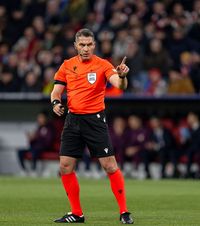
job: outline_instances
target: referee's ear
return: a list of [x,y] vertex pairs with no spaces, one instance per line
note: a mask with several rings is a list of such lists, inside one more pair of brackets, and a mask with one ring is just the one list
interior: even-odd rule
[[75,41],[74,43],[74,47],[77,51],[76,43]]

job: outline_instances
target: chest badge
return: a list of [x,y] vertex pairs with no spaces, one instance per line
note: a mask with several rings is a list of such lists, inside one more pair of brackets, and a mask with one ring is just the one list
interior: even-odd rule
[[90,73],[88,73],[87,76],[88,81],[90,84],[94,84],[96,81],[97,77],[96,73],[92,72]]

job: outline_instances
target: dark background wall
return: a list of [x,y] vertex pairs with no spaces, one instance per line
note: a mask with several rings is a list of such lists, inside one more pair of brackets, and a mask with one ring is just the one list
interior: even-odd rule
[[[114,116],[120,115],[125,116],[132,114],[138,114],[142,117],[149,117],[155,115],[162,117],[171,117],[177,119],[186,115],[190,111],[194,111],[200,114],[200,96],[184,97],[166,97],[161,98],[145,97],[136,97],[127,95],[122,98],[106,98],[105,102],[106,104],[106,111],[108,119],[112,119],[113,115]],[[42,110],[47,110],[53,118],[53,114],[49,98],[33,98],[13,99],[11,98],[6,100],[2,98],[0,101],[0,121],[34,121],[38,112]],[[67,102],[64,99],[63,102]]]

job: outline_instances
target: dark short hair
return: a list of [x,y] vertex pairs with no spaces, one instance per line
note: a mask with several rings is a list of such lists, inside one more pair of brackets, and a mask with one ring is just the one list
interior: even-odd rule
[[92,37],[94,40],[94,33],[90,30],[86,28],[82,28],[84,29],[80,29],[76,34],[75,36],[75,40],[76,42],[78,38],[82,36],[87,37]]

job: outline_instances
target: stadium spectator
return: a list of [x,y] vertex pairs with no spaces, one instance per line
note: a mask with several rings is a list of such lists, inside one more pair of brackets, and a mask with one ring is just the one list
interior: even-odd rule
[[168,27],[169,21],[169,20],[166,9],[166,5],[163,3],[165,2],[155,1],[152,6],[152,11],[151,20],[155,25],[157,29],[166,29],[167,25]]
[[126,145],[127,135],[127,124],[126,120],[122,117],[121,116],[117,116],[113,119],[112,124],[110,127],[110,131],[111,139],[113,144],[113,148],[116,156],[116,158],[123,170],[124,158],[124,153]]
[[0,92],[16,92],[20,89],[19,88],[18,80],[16,79],[15,78],[12,72],[13,71],[9,71],[11,70],[9,69],[5,67],[4,67],[0,75]]
[[136,25],[138,26],[135,26],[129,30],[130,35],[133,39],[135,41],[142,47],[143,47],[143,49],[146,44],[146,40],[144,36],[144,32],[142,26],[140,25]]
[[180,71],[180,70],[176,68],[171,68],[169,72],[169,80],[167,89],[167,93],[170,95],[181,95],[185,94],[190,95],[195,93],[193,85],[191,79],[187,76],[183,76]]
[[61,27],[61,19],[60,8],[59,1],[55,0],[50,0],[46,2],[45,17],[44,16],[45,23],[48,27],[56,32],[56,31],[58,32]]
[[8,44],[9,43],[4,42],[0,42],[0,67],[1,67],[7,63],[8,58],[9,54],[9,50],[10,48]]
[[180,70],[183,78],[184,77],[189,77],[189,81],[190,79],[191,81],[196,93],[200,92],[199,91],[200,79],[199,80],[200,67],[199,62],[200,64],[200,55],[196,52],[191,52],[193,53],[187,52],[183,52],[180,56]]
[[192,67],[192,55],[188,52],[184,52],[180,54],[180,70],[182,75],[187,77],[188,76],[190,75],[190,71]]
[[13,50],[19,53],[18,54],[18,55],[28,60],[32,60],[35,58],[36,54],[40,48],[40,41],[37,39],[34,28],[32,27],[26,27],[24,31],[24,33],[22,37],[17,41],[13,47]]
[[[200,123],[199,118],[197,114],[193,112],[190,112],[187,116],[187,120],[190,130],[190,136],[188,140],[185,141],[189,143],[187,145],[188,147],[186,153],[188,159],[187,160],[187,172],[186,177],[191,178],[191,177],[200,178]],[[195,174],[195,176],[191,171],[191,166],[195,159],[198,165],[198,170]]]
[[8,56],[7,60],[7,64],[6,64],[9,69],[13,74],[16,80],[17,78],[18,80],[17,73],[18,58],[17,54],[13,53],[10,53]]
[[48,96],[48,94],[49,96],[53,88],[54,82],[53,80],[55,72],[54,68],[50,67],[49,67],[45,69],[44,74],[44,83],[42,89],[43,94]]
[[200,52],[200,44],[194,40],[190,39],[186,34],[183,28],[181,27],[175,27],[177,28],[173,28],[172,34],[172,38],[170,39],[167,47],[169,51],[171,58],[172,56],[173,64],[174,66],[178,65],[179,67],[180,63],[180,54],[186,51],[192,52],[195,51]]
[[149,168],[149,163],[153,160],[155,161],[158,157],[161,164],[161,175],[162,179],[167,177],[166,170],[166,163],[171,162],[173,166],[173,177],[177,177],[177,159],[178,159],[175,139],[171,131],[163,125],[160,119],[156,117],[152,117],[149,122],[151,130],[150,136],[149,138],[149,142],[146,143],[146,150],[147,150],[144,156],[145,156],[145,161],[147,169]]
[[67,25],[69,26],[64,26],[59,33],[56,39],[56,44],[60,43],[59,44],[63,47],[61,48],[65,49],[73,45],[75,32],[72,26],[73,25]]
[[195,12],[197,13],[196,17],[197,17],[194,21],[189,28],[188,32],[188,36],[193,40],[199,41],[200,39],[200,35],[199,31],[200,27],[200,14],[199,12]]
[[67,104],[69,112],[66,118],[61,140],[60,159],[60,170],[62,181],[70,203],[72,212],[54,221],[60,223],[66,222],[79,223],[83,223],[85,219],[83,213],[80,202],[79,193],[79,185],[76,175],[74,171],[77,159],[82,156],[85,145],[87,145],[90,151],[92,157],[98,158],[101,165],[108,175],[113,193],[118,203],[120,215],[120,221],[125,224],[132,224],[133,221],[127,209],[123,175],[118,167],[108,133],[104,111],[105,107],[104,103],[106,83],[107,79],[116,88],[127,89],[127,81],[126,76],[129,70],[125,63],[125,57],[119,66],[115,70],[114,66],[107,61],[93,54],[95,47],[94,33],[87,29],[81,29],[76,33],[74,46],[77,51],[77,56],[65,61],[56,73],[54,77],[55,83],[51,96],[53,111],[60,116],[64,114],[64,107],[61,102],[61,96],[66,88],[68,100]]
[[128,46],[128,30],[124,29],[119,31],[118,31],[114,42],[113,45],[113,57],[116,58],[121,59],[126,53]]
[[157,31],[156,28],[156,27],[153,22],[149,22],[149,24],[148,22],[144,28],[144,35],[147,40],[147,44],[148,43],[150,42],[148,41],[155,37],[155,32]]
[[54,59],[55,61],[53,53],[49,50],[41,50],[40,52],[39,50],[37,57],[37,61],[41,69],[41,74],[43,75],[44,72],[46,68],[50,67],[54,67],[55,66]]
[[99,50],[101,54],[101,57],[108,60],[110,62],[112,62],[112,45],[111,41],[107,40],[103,41],[99,44]]
[[130,91],[131,91],[134,93],[143,93],[145,85],[147,81],[147,76],[145,72],[142,70],[144,70],[143,65],[144,57],[144,53],[140,46],[139,46],[137,42],[130,38],[127,44],[128,44],[126,52],[127,60],[127,65],[129,66],[130,70],[129,74],[128,75],[129,87],[128,87]]
[[95,33],[100,29],[100,23],[98,21],[97,14],[94,12],[89,12],[87,15],[86,21],[84,27],[85,27],[91,30]]
[[22,61],[21,59],[17,65],[17,77],[21,80],[22,80],[26,77],[25,76],[31,68],[31,67],[28,60],[24,59],[22,59]]
[[165,80],[162,77],[162,75],[159,69],[155,68],[153,68],[148,71],[148,79],[144,92],[146,95],[161,96],[165,95],[166,93],[167,88],[167,84]]
[[[125,28],[128,20],[128,19],[127,15],[123,12],[119,11],[113,11],[111,15],[111,17],[109,21],[108,22],[108,28],[115,32],[115,33],[120,32],[120,35],[122,34],[124,30],[124,26]],[[123,31],[121,32],[119,31]]]
[[25,76],[23,83],[21,87],[21,91],[24,92],[41,92],[42,90],[42,84],[41,84],[37,75],[34,71],[29,71]]
[[42,41],[44,39],[45,29],[46,28],[44,18],[41,16],[36,16],[33,18],[32,25],[32,26],[34,30],[35,35],[37,39]]
[[89,5],[88,4],[88,0],[79,0],[73,1],[74,0],[70,1],[69,2],[66,6],[62,11],[63,16],[64,15],[67,15],[67,20],[70,21],[74,22],[74,23],[79,25],[80,24],[84,21],[86,20],[87,12],[88,14],[88,9]]
[[11,45],[15,44],[16,40],[18,40],[26,27],[26,18],[27,20],[25,13],[20,9],[20,5],[18,6],[17,7],[14,3],[12,6],[8,5],[7,4],[6,10],[6,14],[4,18],[3,35],[3,40],[5,40]]
[[149,178],[149,173],[148,169],[144,160],[144,155],[146,152],[145,146],[149,139],[149,130],[144,126],[141,118],[135,115],[130,115],[128,118],[128,128],[125,146],[124,159],[123,161],[126,162],[131,162],[133,166],[134,164],[135,166],[135,168],[138,169],[139,163],[144,162],[145,165],[146,177]]
[[54,46],[56,40],[55,35],[55,33],[49,29],[50,30],[46,30],[44,34],[44,38],[42,39],[41,50],[43,49],[44,50],[51,50]]
[[190,74],[190,78],[193,84],[194,90],[195,88],[195,93],[200,93],[200,54],[199,54],[195,52],[194,51],[191,55],[191,61],[192,61],[191,65]]
[[[52,149],[53,144],[54,140],[54,130],[52,125],[48,119],[48,115],[47,112],[43,111],[44,112],[40,112],[37,116],[37,127],[35,131],[31,132],[27,132],[27,137],[30,147],[27,149],[18,150],[18,157],[21,168],[21,175],[24,176],[29,175],[34,177],[37,176],[37,171],[36,173],[37,167],[37,162],[40,155],[43,151],[50,149]],[[31,171],[30,174],[25,164],[25,161],[27,153],[31,153]]]
[[150,13],[151,15],[150,9],[147,4],[146,1],[142,0],[140,1],[136,1],[133,3],[132,4],[133,10],[134,8],[134,13],[136,14],[139,19],[139,20],[143,22],[143,24],[146,24],[150,19]]
[[162,75],[166,76],[170,67],[172,63],[171,61],[168,53],[164,48],[162,44],[161,40],[157,39],[158,38],[153,38],[149,43],[149,50],[147,50],[147,54],[145,54],[144,63],[144,67],[147,71],[153,68],[156,68],[160,70],[162,74]]

